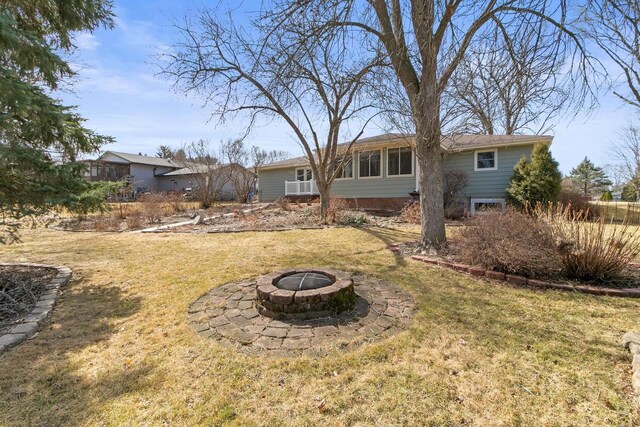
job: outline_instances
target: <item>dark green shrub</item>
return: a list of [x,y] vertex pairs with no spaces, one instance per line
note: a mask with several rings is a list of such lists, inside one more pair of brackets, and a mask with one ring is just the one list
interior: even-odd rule
[[558,167],[558,162],[554,160],[549,150],[547,145],[539,144],[533,150],[531,158],[522,157],[515,167],[507,192],[507,200],[511,205],[520,208],[524,208],[527,204],[534,206],[538,203],[556,202],[560,194],[562,177]]

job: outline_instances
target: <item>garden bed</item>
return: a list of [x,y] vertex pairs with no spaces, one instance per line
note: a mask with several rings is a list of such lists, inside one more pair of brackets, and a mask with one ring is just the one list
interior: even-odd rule
[[398,217],[387,212],[367,212],[358,210],[344,209],[338,212],[334,221],[330,226],[321,223],[319,204],[315,203],[308,204],[290,204],[283,207],[278,204],[274,204],[262,209],[246,213],[239,210],[223,215],[219,215],[205,219],[201,224],[189,224],[161,231],[173,232],[212,233],[253,231],[280,231],[298,229],[315,229],[333,226],[363,226],[367,225],[391,227],[402,222]]
[[217,203],[206,209],[198,209],[197,204],[192,202],[184,202],[163,194],[154,194],[146,197],[137,202],[123,203],[111,203],[107,212],[70,218],[64,218],[51,228],[59,230],[85,232],[122,232],[143,230],[152,227],[162,227],[168,225],[187,221],[194,218],[198,215],[205,218],[227,214],[245,209],[249,206],[253,207],[260,206],[256,204],[252,205],[223,202]]
[[421,252],[417,242],[406,242],[388,246],[393,252],[422,261],[492,279],[505,280],[515,285],[572,290],[603,295],[640,297],[640,271],[633,262],[640,254],[640,232],[627,224],[613,225],[605,223],[603,219],[588,219],[582,212],[561,206],[548,208],[540,207],[526,213],[511,209],[487,212],[474,218],[450,237],[445,248],[440,250],[437,257]]
[[21,322],[32,311],[41,295],[45,292],[45,288],[58,272],[54,269],[19,265],[12,265],[10,266],[0,266],[0,336],[10,331],[12,327]]

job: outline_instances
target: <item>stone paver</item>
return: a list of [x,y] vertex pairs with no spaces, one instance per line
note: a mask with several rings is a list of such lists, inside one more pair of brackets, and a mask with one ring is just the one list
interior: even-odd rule
[[302,354],[321,356],[335,350],[347,350],[363,343],[387,338],[404,330],[411,324],[415,310],[414,300],[410,294],[400,288],[385,281],[354,276],[354,289],[358,297],[355,307],[351,310],[337,315],[313,319],[277,320],[259,314],[255,305],[257,281],[231,283],[215,288],[192,304],[188,314],[191,329],[203,337],[214,340],[224,347],[237,349],[249,355],[266,354],[277,356],[293,356]]
[[640,334],[633,332],[627,332],[623,337],[622,343],[624,347],[628,349],[633,357],[632,364],[632,376],[631,380],[632,386],[635,392],[640,396]]
[[261,334],[268,337],[273,337],[282,338],[286,337],[287,333],[287,329],[282,328],[278,328],[268,327],[264,330],[263,330]]
[[0,263],[0,266],[21,266],[37,268],[47,268],[57,270],[57,275],[46,285],[45,290],[40,296],[31,312],[24,318],[22,322],[17,324],[7,333],[0,336],[0,354],[12,347],[19,344],[23,341],[34,336],[39,325],[43,323],[52,311],[59,293],[60,288],[70,280],[72,272],[68,267],[60,266],[56,266],[28,263]]

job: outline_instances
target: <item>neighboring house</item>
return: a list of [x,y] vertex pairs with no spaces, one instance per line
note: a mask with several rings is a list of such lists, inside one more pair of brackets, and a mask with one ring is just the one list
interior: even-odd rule
[[[419,172],[415,154],[410,147],[414,135],[387,134],[359,140],[352,147],[351,160],[341,173],[342,177],[335,180],[331,188],[331,195],[351,200],[360,207],[398,207],[405,203],[412,193],[418,191],[418,180]],[[482,207],[491,206],[504,206],[507,188],[515,165],[522,156],[530,157],[534,144],[551,144],[552,136],[500,135],[459,135],[443,139],[444,171],[461,170],[468,174],[468,186],[458,194],[460,200],[471,213]],[[318,194],[309,163],[305,156],[264,165],[258,171],[258,185],[261,201],[273,201],[281,197],[295,198],[310,197]],[[344,153],[346,144],[340,144]]]
[[[191,162],[187,163],[173,160],[143,155],[112,151],[107,151],[95,160],[82,160],[89,168],[84,178],[91,181],[125,181],[132,184],[134,195],[144,192],[167,192],[171,191],[184,192],[197,186],[195,176],[202,171],[203,165]],[[222,199],[235,199],[235,192],[232,184],[229,182],[224,185]],[[221,169],[229,166],[221,165]]]

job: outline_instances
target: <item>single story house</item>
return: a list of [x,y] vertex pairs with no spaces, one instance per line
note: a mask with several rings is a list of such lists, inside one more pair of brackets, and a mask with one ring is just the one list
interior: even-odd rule
[[[85,160],[81,161],[89,167],[84,178],[91,181],[125,181],[131,183],[135,195],[144,192],[184,192],[197,186],[196,176],[205,166],[191,162],[183,162],[162,158],[144,155],[112,151],[107,151],[94,160]],[[230,200],[236,197],[232,182],[227,182],[222,189],[222,198]],[[229,165],[221,165],[220,167],[226,167]]]
[[[331,190],[332,197],[345,198],[362,207],[400,207],[409,199],[411,193],[418,192],[419,166],[411,146],[414,135],[386,134],[358,140],[352,147],[349,163],[343,168],[342,176],[334,181]],[[522,156],[530,157],[534,146],[538,144],[551,144],[553,136],[507,135],[458,135],[443,138],[441,145],[444,158],[444,171],[463,171],[467,173],[468,184],[458,195],[460,201],[472,213],[483,206],[504,206],[507,188],[515,165]],[[284,197],[295,199],[301,197],[312,197],[318,194],[308,159],[304,156],[263,165],[258,172],[258,193],[261,201],[268,202]],[[346,144],[341,144],[342,151],[346,151]]]

